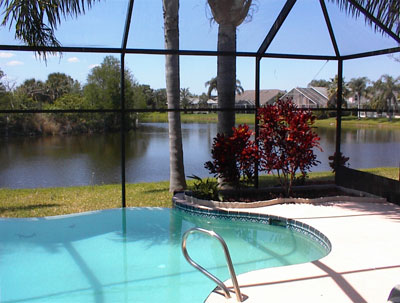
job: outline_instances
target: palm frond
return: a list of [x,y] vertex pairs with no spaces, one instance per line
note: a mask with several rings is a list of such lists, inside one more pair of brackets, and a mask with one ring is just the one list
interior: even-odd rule
[[[24,42],[29,46],[40,47],[58,47],[60,44],[55,35],[55,31],[60,23],[62,18],[75,17],[82,14],[96,2],[101,0],[12,0],[0,0],[0,9],[3,11],[4,17],[1,24],[3,26],[9,25],[10,30],[15,23],[15,38]],[[46,60],[46,51],[37,51],[37,54]]]
[[[398,36],[400,36],[400,0],[355,0],[355,2],[365,9],[368,13],[372,15],[390,30],[394,32]],[[328,0],[332,2],[335,2],[339,5],[340,9],[345,11],[358,19],[361,13],[359,9],[347,0]],[[381,26],[379,26],[369,18],[365,17],[366,23],[374,27],[375,31],[382,32]]]

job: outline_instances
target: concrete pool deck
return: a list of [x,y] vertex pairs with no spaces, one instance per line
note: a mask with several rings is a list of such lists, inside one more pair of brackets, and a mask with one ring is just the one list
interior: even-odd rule
[[[278,303],[282,302],[317,303],[347,303],[386,302],[392,288],[400,282],[400,207],[390,203],[342,202],[333,202],[318,204],[287,204],[249,209],[245,209],[246,212],[262,213],[290,218],[303,222],[317,229],[328,237],[332,245],[332,251],[325,258],[309,263],[273,268],[263,269],[239,275],[238,280],[242,293],[247,297],[244,303],[267,302]],[[230,302],[237,302],[233,292],[230,300],[225,299],[221,292],[213,291],[205,302],[209,303]],[[229,280],[226,285],[232,286]]]

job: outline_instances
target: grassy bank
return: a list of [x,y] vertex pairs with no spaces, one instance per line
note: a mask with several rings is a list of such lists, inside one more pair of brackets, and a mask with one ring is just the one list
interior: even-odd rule
[[[89,186],[54,188],[22,189],[0,189],[0,217],[41,217],[75,213],[96,210],[121,207],[121,185],[102,185],[100,186]],[[128,207],[171,207],[171,201],[172,195],[169,191],[169,182],[162,182],[129,184],[126,185],[126,197]],[[375,168],[364,170],[366,171],[394,179],[398,180],[399,168]],[[330,172],[318,172],[309,174],[309,182],[320,182],[333,181],[334,175]],[[261,176],[259,185],[264,186],[277,184],[277,179],[273,176]],[[188,180],[188,185],[192,184],[192,180]]]
[[[400,128],[400,119],[393,119],[390,121],[386,118],[363,118],[359,120],[355,117],[350,116],[342,117],[342,126],[348,128]],[[322,119],[316,121],[315,125],[319,127],[336,127],[336,118],[330,118],[328,119]]]
[[[352,127],[364,127],[362,128],[375,127],[396,128],[400,128],[400,119],[394,119],[390,121],[386,118],[365,118],[358,120],[356,117],[346,116],[342,118],[342,126],[351,128]],[[211,122],[216,123],[218,119],[216,113],[202,114],[184,114],[184,112],[181,116],[182,123],[209,123]],[[140,122],[168,122],[167,113],[152,113],[142,117]],[[236,124],[254,124],[254,114],[236,114]],[[315,126],[320,127],[336,127],[336,118],[330,118],[326,119],[316,120]]]

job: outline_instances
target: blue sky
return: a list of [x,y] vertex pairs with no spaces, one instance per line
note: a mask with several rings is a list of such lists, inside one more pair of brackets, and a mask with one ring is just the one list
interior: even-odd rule
[[[63,21],[56,34],[63,46],[86,46],[117,47],[121,45],[128,0],[102,0],[84,15]],[[282,53],[324,55],[334,55],[333,50],[318,0],[298,0],[287,20],[278,33],[267,52]],[[64,53],[61,58],[57,56],[49,58],[47,65],[30,52],[8,52],[0,51],[0,68],[6,73],[8,81],[17,85],[30,78],[45,80],[48,74],[54,72],[64,72],[84,84],[90,69],[101,63],[106,54]],[[297,86],[305,86],[313,79],[331,79],[337,72],[337,63],[333,61],[262,59],[261,64],[261,89],[276,88],[289,90]],[[339,10],[335,4],[329,2],[328,6],[340,51],[343,55],[397,46],[394,41],[374,31],[364,23],[364,19],[355,20]],[[209,21],[211,14],[206,4],[206,0],[180,0],[180,39],[181,49],[208,50],[216,50],[218,25]],[[128,48],[164,48],[162,9],[162,0],[135,0],[133,17],[128,44]],[[255,4],[252,18],[238,28],[237,41],[237,51],[256,51],[262,42],[285,2],[281,0],[257,0]],[[181,61],[181,87],[188,87],[192,93],[200,94],[206,90],[203,84],[217,73],[216,58],[205,57],[182,56]],[[387,55],[348,61],[344,63],[344,80],[365,76],[374,81],[385,73],[398,78],[400,64]],[[148,84],[155,89],[165,87],[164,56],[154,55],[127,55],[126,60],[127,66],[139,83]],[[254,89],[255,62],[253,58],[237,58],[237,78],[241,80],[244,89]],[[6,27],[0,27],[1,44],[22,44],[14,39],[14,33]]]

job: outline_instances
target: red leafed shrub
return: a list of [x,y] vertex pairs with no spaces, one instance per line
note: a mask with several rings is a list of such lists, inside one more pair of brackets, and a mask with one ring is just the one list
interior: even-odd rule
[[249,129],[248,125],[240,125],[236,128],[233,128],[233,136],[227,137],[222,134],[217,134],[217,136],[214,140],[211,152],[213,160],[205,163],[205,167],[216,177],[221,178],[223,182],[233,185],[239,185],[242,178],[245,183],[250,182],[254,179],[255,162],[259,157],[258,149],[255,143],[251,138],[253,132]]
[[314,147],[321,149],[319,145],[319,138],[316,133],[312,130],[312,125],[315,121],[315,117],[312,115],[311,111],[298,109],[296,105],[290,100],[279,100],[273,105],[268,105],[259,109],[258,114],[260,134],[259,136],[260,162],[260,170],[270,173],[276,171],[286,195],[290,195],[293,182],[297,171],[300,171],[305,177],[310,168],[318,163],[316,156],[313,151]]

